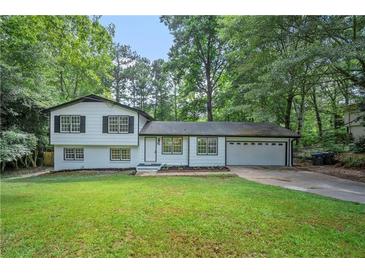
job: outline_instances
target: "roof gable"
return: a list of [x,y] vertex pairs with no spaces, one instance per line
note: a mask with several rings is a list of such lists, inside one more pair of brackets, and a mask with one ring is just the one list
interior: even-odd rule
[[83,102],[102,102],[111,103],[120,107],[135,111],[150,120],[154,120],[154,118],[145,112],[137,108],[131,107],[103,97],[92,94],[89,95],[85,96],[84,96],[71,101],[60,104],[43,110],[43,112],[47,113],[52,111],[58,109],[71,105]]

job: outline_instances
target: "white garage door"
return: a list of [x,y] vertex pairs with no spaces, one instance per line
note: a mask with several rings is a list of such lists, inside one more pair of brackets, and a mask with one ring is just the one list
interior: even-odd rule
[[245,142],[227,141],[227,165],[279,165],[284,166],[286,161],[286,147],[285,142],[267,142],[263,141],[257,142]]

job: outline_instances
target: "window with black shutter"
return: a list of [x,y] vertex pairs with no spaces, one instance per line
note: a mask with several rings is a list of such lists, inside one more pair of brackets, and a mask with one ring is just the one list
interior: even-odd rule
[[61,115],[59,116],[55,116],[55,132],[66,133],[79,133],[83,131],[81,131],[82,123],[82,119],[84,123],[83,126],[84,126],[83,130],[85,131],[85,116],[75,115]]
[[134,133],[134,118],[133,116],[121,115],[111,115],[109,116],[103,116],[103,133]]

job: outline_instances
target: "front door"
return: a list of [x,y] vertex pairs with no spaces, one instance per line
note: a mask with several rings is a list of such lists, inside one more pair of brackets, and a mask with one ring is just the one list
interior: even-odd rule
[[145,137],[145,153],[144,158],[145,156],[145,162],[156,162],[157,159],[156,158],[157,147],[156,144],[156,137]]

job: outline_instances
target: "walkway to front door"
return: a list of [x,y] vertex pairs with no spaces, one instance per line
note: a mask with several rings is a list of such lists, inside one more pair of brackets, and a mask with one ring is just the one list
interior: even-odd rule
[[265,184],[273,185],[295,190],[313,193],[343,200],[357,202],[365,204],[365,183],[358,182],[327,175],[320,173],[309,171],[303,171],[290,168],[268,167],[261,167],[253,166],[255,167],[239,166],[229,166],[230,170],[234,173],[243,178]]

